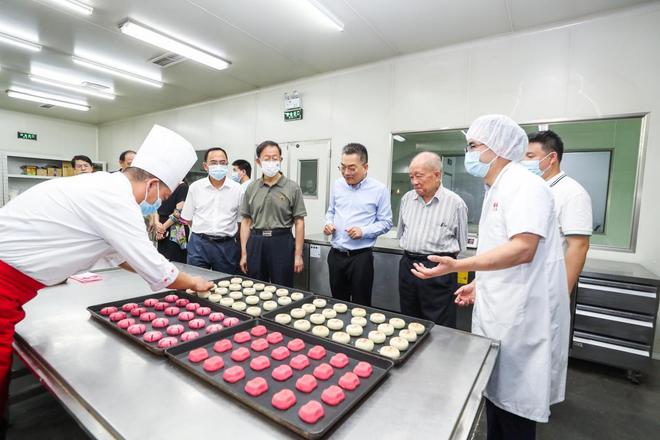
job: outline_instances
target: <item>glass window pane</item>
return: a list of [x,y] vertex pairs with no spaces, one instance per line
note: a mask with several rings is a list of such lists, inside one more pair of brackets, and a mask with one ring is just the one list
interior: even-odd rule
[[318,197],[318,160],[314,159],[315,160],[299,160],[299,181],[302,192],[305,197]]

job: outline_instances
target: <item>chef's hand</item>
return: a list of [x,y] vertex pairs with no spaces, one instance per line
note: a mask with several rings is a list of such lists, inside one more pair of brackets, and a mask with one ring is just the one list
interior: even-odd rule
[[156,230],[157,234],[162,235],[164,235],[166,231],[165,225],[161,223],[157,222],[156,226]]
[[461,287],[454,293],[455,297],[456,297],[454,301],[457,305],[462,307],[467,306],[474,304],[476,291],[476,287],[474,281],[471,283]]
[[192,281],[193,285],[192,290],[199,292],[207,291],[211,289],[214,285],[212,282],[198,276],[194,276],[193,278],[192,276]]
[[156,240],[159,241],[163,240],[165,237],[163,232],[162,234],[159,230],[156,234]]
[[244,273],[247,274],[248,270],[247,261],[247,256],[246,254],[242,254],[240,259],[239,266],[240,270]]
[[296,255],[294,258],[294,271],[295,273],[299,273],[303,271],[304,267],[303,259],[301,255]]
[[413,263],[414,268],[410,271],[417,277],[423,279],[427,279],[444,275],[456,271],[454,268],[456,264],[456,260],[450,257],[446,257],[431,255],[427,259],[432,262],[438,263],[435,267],[429,268],[420,263]]
[[358,227],[351,227],[344,230],[348,233],[349,237],[356,240],[362,238],[362,230]]
[[335,226],[332,224],[330,223],[325,225],[323,232],[326,235],[332,235],[335,231]]

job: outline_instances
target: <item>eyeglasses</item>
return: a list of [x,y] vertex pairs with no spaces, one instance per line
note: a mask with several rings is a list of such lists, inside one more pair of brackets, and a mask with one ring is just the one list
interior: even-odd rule
[[337,167],[338,169],[342,174],[347,172],[352,173],[356,173],[362,165],[354,165],[346,166],[342,164]]
[[468,143],[464,150],[466,153],[472,151],[474,151],[481,146],[485,146],[486,145],[482,143],[473,142],[469,143]]

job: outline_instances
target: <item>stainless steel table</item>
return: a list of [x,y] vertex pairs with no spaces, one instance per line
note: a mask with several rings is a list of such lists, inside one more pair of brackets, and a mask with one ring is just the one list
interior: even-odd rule
[[[86,285],[70,283],[45,289],[25,307],[28,316],[17,328],[15,347],[20,357],[86,430],[95,438],[206,438],[214,434],[219,438],[274,439],[299,438],[292,433],[175,367],[164,358],[155,356],[104,328],[89,316],[86,306],[148,293],[147,284],[134,274],[118,269],[103,272],[104,280]],[[405,438],[464,439],[469,437],[479,410],[482,392],[492,371],[499,347],[491,340],[466,333],[436,326],[414,355],[401,367],[393,369],[390,376],[329,436],[334,439]],[[223,275],[184,265],[186,271],[214,278]]]

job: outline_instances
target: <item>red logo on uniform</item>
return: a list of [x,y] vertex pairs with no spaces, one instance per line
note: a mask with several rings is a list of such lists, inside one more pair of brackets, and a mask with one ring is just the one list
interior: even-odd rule
[[496,210],[494,211],[498,210],[498,207],[499,205],[497,201],[496,200],[493,204],[493,210]]

